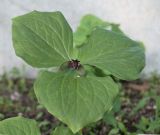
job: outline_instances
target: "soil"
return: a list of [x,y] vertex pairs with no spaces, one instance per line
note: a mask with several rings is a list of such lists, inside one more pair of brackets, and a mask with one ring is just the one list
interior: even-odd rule
[[[49,135],[49,134],[52,130],[54,128],[58,125],[61,124],[56,118],[51,115],[40,105],[38,103],[33,91],[33,84],[34,80],[30,79],[24,79],[23,89],[19,87],[21,79],[13,79],[11,80],[12,84],[9,89],[9,81],[5,80],[0,81],[0,96],[3,97],[3,104],[0,104],[0,114],[4,116],[1,120],[19,115],[21,115],[25,117],[34,119],[39,122],[40,129],[43,134],[44,135]],[[136,105],[143,97],[143,93],[144,93],[154,87],[154,89],[159,89],[160,85],[156,85],[152,86],[149,81],[143,80],[138,80],[133,82],[128,82],[124,81],[120,83],[122,83],[123,93],[123,97],[127,97],[122,99],[121,111],[125,114],[120,118],[123,122],[127,128],[129,132],[133,132],[136,131],[135,123],[138,123],[141,117],[144,116],[148,118],[151,118],[155,116],[155,103],[154,99],[150,98],[148,103],[141,109],[135,114],[131,117],[130,114]],[[88,132],[93,132],[97,134],[95,135],[106,135],[109,131],[112,128],[106,124],[102,121],[99,121],[94,128],[86,128],[82,131],[84,135],[88,135]],[[118,114],[117,112],[115,117],[119,118],[119,112]]]

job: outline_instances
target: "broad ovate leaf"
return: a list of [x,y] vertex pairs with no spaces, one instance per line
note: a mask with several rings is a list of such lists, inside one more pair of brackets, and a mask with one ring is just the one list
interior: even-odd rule
[[60,120],[68,125],[68,127],[72,130],[73,134],[77,132],[85,126],[93,122],[95,122],[102,118],[103,114],[112,107],[112,102],[113,98],[117,95],[118,91],[118,87],[111,78],[112,77],[97,77],[91,76],[81,77],[72,71],[69,71],[65,73],[52,73],[54,72],[43,71],[39,76],[36,82],[35,81],[34,89],[37,97],[40,103],[46,107],[49,112],[55,116]]
[[93,30],[97,27],[105,28],[110,26],[111,25],[107,22],[106,22],[95,16],[90,14],[89,14],[87,15],[86,15],[81,19],[80,24],[77,29],[74,33],[74,42],[75,46],[79,46],[86,42],[87,39],[90,35]]
[[69,128],[62,126],[60,126],[56,128],[52,134],[53,135],[80,135],[78,134],[73,134],[71,130]]
[[94,30],[91,35],[88,42],[83,46],[79,49],[78,59],[80,60],[82,64],[85,64],[95,66],[100,69],[104,71],[110,72],[112,75],[120,79],[125,80],[131,80],[139,78],[139,74],[143,68],[145,64],[145,59],[144,50],[138,42],[134,41],[122,34],[102,29],[98,29]]
[[0,135],[41,135],[36,122],[33,120],[28,119],[21,117],[12,117],[14,118],[5,119],[7,120],[0,121]]
[[13,41],[14,48],[17,55],[18,56],[22,58],[29,64],[34,67],[38,67],[43,68],[49,67],[58,66],[64,62],[69,60],[72,55],[73,51],[73,36],[72,31],[69,25],[63,15],[59,12],[42,12],[34,11],[27,14],[17,17],[13,19],[12,29]]

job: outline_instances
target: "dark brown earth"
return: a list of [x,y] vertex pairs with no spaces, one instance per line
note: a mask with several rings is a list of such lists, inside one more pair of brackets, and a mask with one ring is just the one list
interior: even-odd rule
[[[38,103],[33,90],[33,84],[34,80],[30,79],[19,78],[13,79],[15,78],[9,79],[1,77],[0,86],[0,118],[1,120],[19,115],[21,115],[25,117],[34,119],[39,122],[39,126],[43,135],[49,135],[49,134],[57,125],[61,124],[58,120],[51,115],[40,105]],[[120,93],[121,99],[121,109],[120,111],[115,113],[115,118],[116,116],[117,121],[121,121],[126,127],[129,133],[130,132],[134,132],[137,130],[135,126],[136,123],[138,123],[142,116],[147,118],[151,118],[155,117],[155,100],[150,96],[148,101],[144,107],[138,110],[135,114],[131,114],[133,110],[140,100],[144,97],[146,92],[152,91],[159,95],[160,91],[160,80],[156,78],[152,78],[151,80],[139,80],[131,82],[121,82],[122,86],[121,95]],[[96,124],[94,124],[94,125],[84,129],[83,132],[84,135],[89,135],[89,132],[93,132],[97,135],[104,135],[108,134],[112,127],[101,120]]]

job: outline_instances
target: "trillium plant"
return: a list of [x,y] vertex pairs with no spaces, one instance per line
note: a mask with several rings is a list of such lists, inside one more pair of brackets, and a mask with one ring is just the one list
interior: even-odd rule
[[[144,66],[145,62],[144,49],[141,43],[133,40],[126,36],[120,29],[118,25],[102,21],[94,16],[90,15],[85,16],[81,21],[80,25],[75,33],[74,33],[61,12],[42,12],[34,11],[27,14],[14,18],[12,24],[13,45],[17,56],[21,57],[24,61],[33,67],[42,69],[41,70],[34,85],[34,90],[39,103],[43,105],[49,112],[65,124],[67,126],[62,126],[58,127],[53,131],[53,135],[65,135],[82,134],[82,129],[86,126],[101,119],[106,111],[110,111],[112,108],[114,100],[118,93],[118,85],[115,80],[133,80],[138,78],[140,73]],[[4,120],[0,122],[0,135],[41,135],[35,121],[20,117],[15,117]]]

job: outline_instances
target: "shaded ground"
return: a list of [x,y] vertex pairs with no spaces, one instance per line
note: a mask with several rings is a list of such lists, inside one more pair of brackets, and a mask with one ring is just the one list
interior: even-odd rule
[[[160,119],[157,115],[158,111],[157,112],[156,99],[157,95],[160,95],[160,78],[154,75],[150,80],[139,80],[132,82],[121,82],[122,86],[120,94],[117,99],[118,99],[118,103],[116,105],[115,109],[113,109],[112,113],[106,113],[103,120],[100,121],[96,124],[90,125],[82,131],[84,135],[100,135],[115,134],[119,134],[144,133],[160,133],[160,126],[154,129],[149,128],[153,126],[149,123],[156,123],[155,120]],[[0,120],[11,117],[21,115],[26,117],[35,119],[38,123],[43,135],[48,135],[57,125],[62,124],[55,118],[46,111],[42,106],[37,103],[33,89],[33,84],[34,80],[30,79],[26,79],[19,75],[17,76],[13,76],[11,80],[7,75],[8,74],[4,74],[1,78],[0,83]]]

